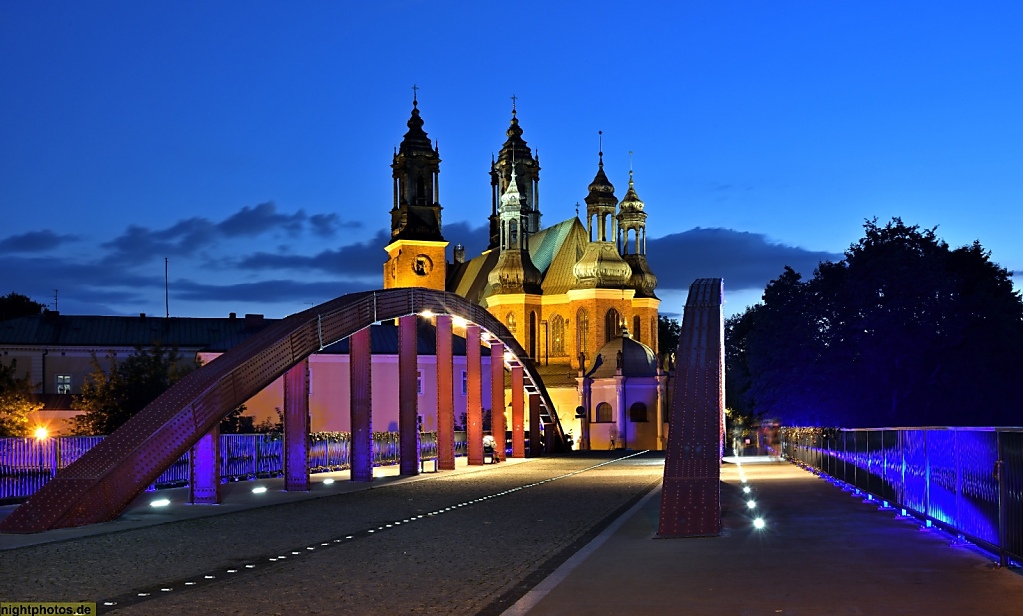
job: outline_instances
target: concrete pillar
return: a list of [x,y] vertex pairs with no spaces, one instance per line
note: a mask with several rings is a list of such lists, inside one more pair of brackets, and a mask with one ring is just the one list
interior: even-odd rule
[[468,459],[468,465],[483,465],[482,394],[482,376],[480,334],[480,328],[476,325],[467,325],[466,330],[467,407],[466,431]]
[[621,376],[621,371],[619,368],[618,373],[614,378],[615,382],[616,403],[615,404],[617,413],[616,424],[618,429],[619,439],[618,445],[623,449],[628,449],[630,435],[628,431],[628,410],[626,407],[627,401],[625,393],[625,377]]
[[506,438],[504,373],[503,357],[504,353],[504,344],[499,342],[491,342],[491,392],[492,434],[496,443],[495,447],[497,458],[503,461],[506,456],[506,449],[507,445]]
[[284,433],[284,487],[286,491],[309,491],[309,398],[308,359],[304,359],[286,372],[284,378],[284,411],[283,415]]
[[399,318],[399,355],[398,359],[399,383],[399,419],[400,475],[411,476],[419,474],[418,381],[418,358],[417,339],[418,315],[410,315]]
[[534,457],[542,455],[543,449],[540,444],[541,440],[540,398],[539,394],[533,393],[528,394],[529,416],[530,445],[529,450],[529,456]]
[[452,343],[452,317],[447,315],[436,316],[436,338],[437,418],[438,470],[455,470],[453,372]]
[[371,331],[368,326],[349,337],[350,351],[349,357],[350,379],[351,458],[351,481],[360,482],[369,482],[373,480],[373,455],[371,364]]
[[220,483],[219,428],[219,424],[205,435],[192,447],[190,455],[190,503],[195,504],[217,504],[221,503]]
[[512,419],[512,458],[525,458],[524,409],[524,372],[522,366],[513,366],[511,371],[512,407],[511,415]]

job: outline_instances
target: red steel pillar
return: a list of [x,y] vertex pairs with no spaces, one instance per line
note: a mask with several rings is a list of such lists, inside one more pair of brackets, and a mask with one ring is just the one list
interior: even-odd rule
[[476,325],[467,325],[466,331],[467,407],[466,431],[468,460],[469,465],[483,465],[482,391],[480,327]]
[[720,487],[720,461],[724,411],[724,340],[721,279],[698,279],[691,285],[684,312],[677,355],[678,361],[675,380],[665,464],[658,536],[666,538],[720,535],[721,526]]
[[192,447],[190,455],[190,503],[195,504],[217,504],[221,503],[220,483],[219,428],[219,424],[205,435]]
[[506,436],[505,407],[504,372],[504,343],[493,341],[490,346],[491,356],[491,411],[492,417],[491,422],[492,434],[495,440],[495,455],[497,460],[503,461],[506,456],[506,449],[507,445]]
[[370,327],[355,332],[349,339],[350,347],[349,363],[350,373],[351,462],[351,481],[362,482],[373,482],[373,437],[372,428],[371,347]]
[[309,491],[309,394],[308,359],[304,359],[286,372],[284,376],[284,411],[283,415],[284,435],[284,487],[286,491]]
[[513,366],[511,370],[512,408],[511,414],[512,422],[512,458],[525,458],[524,415],[524,372],[522,366]]
[[452,316],[440,315],[436,317],[437,412],[438,470],[455,470],[453,376],[452,339]]
[[418,475],[420,466],[419,459],[418,392],[418,355],[417,342],[418,314],[399,317],[399,355],[398,360],[399,384],[399,419],[398,423],[400,455],[399,474],[405,476]]
[[528,393],[529,419],[529,432],[530,436],[529,457],[535,457],[543,454],[543,448],[541,445],[542,438],[540,412],[540,396],[536,393]]

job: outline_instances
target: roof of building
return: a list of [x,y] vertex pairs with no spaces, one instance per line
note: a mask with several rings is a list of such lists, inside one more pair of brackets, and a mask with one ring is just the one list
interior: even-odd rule
[[657,375],[658,365],[656,354],[647,346],[635,340],[625,331],[622,336],[617,337],[606,343],[598,352],[594,362],[595,366],[587,376],[594,379],[615,377],[620,369],[622,377],[652,377]]
[[243,318],[204,318],[133,316],[62,315],[56,312],[46,312],[40,315],[22,317],[0,322],[0,345],[15,345],[69,347],[148,347],[158,343],[168,347],[189,348],[204,348],[215,342],[232,346],[275,321],[259,315],[247,315]]

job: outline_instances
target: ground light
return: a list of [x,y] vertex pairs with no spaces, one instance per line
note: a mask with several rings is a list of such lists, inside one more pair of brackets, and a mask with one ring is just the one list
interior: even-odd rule
[[748,486],[744,486],[742,489],[744,493],[748,494],[751,492],[751,488]]
[[34,431],[34,437],[38,440],[45,440],[48,436],[48,429],[42,426],[38,426]]
[[261,493],[265,493],[268,489],[264,486],[259,486],[252,489],[252,493],[259,494]]
[[763,519],[761,518],[756,518],[753,523],[754,527],[757,529],[761,529],[765,528],[765,523]]
[[334,483],[336,481],[332,478],[326,478],[322,483],[326,485],[329,485]]
[[170,500],[166,498],[158,499],[151,502],[149,506],[156,507],[164,507],[170,505]]
[[747,502],[747,506],[749,509],[753,509],[757,506],[755,500],[751,499]]

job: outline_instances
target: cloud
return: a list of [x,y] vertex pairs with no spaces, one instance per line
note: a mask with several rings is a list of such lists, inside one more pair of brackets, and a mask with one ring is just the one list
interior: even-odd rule
[[103,263],[122,265],[142,263],[169,256],[196,256],[224,239],[243,238],[253,238],[269,234],[284,234],[293,239],[308,231],[321,238],[329,238],[336,235],[338,229],[344,227],[359,228],[362,222],[344,222],[335,214],[316,214],[309,217],[302,209],[290,214],[279,213],[273,202],[267,202],[251,207],[246,205],[217,224],[206,217],[195,217],[184,219],[164,229],[153,229],[131,224],[120,236],[100,245],[110,251],[103,259]]
[[389,243],[390,235],[387,230],[379,230],[366,242],[347,245],[337,249],[324,250],[314,255],[301,255],[259,252],[246,256],[235,262],[234,266],[242,270],[257,271],[286,270],[300,272],[313,270],[349,278],[374,277],[377,281],[382,280],[383,264],[388,257],[382,248]]
[[171,287],[171,298],[178,300],[200,301],[253,302],[275,304],[317,304],[349,293],[370,290],[380,287],[375,283],[364,284],[340,281],[321,281],[303,282],[290,279],[277,279],[226,285],[204,284],[186,280],[176,281]]
[[58,247],[66,243],[76,241],[78,236],[70,235],[59,235],[50,230],[28,232],[18,235],[13,235],[0,240],[0,253],[23,253],[44,252]]
[[478,227],[472,227],[468,222],[461,221],[443,225],[443,231],[444,237],[451,242],[452,248],[456,243],[465,246],[467,258],[472,258],[482,253],[488,247],[490,238],[489,223]]
[[658,279],[658,289],[687,289],[696,278],[724,278],[726,287],[733,290],[750,289],[763,289],[769,281],[778,277],[787,264],[808,278],[821,261],[843,259],[843,254],[811,251],[770,241],[764,234],[720,228],[696,228],[683,232],[648,240],[647,253],[651,268]]

